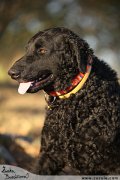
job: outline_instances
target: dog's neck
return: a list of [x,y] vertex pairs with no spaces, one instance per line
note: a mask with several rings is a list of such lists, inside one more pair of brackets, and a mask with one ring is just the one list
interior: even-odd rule
[[86,72],[84,74],[80,72],[72,81],[71,84],[71,86],[70,86],[64,90],[57,91],[53,91],[47,92],[48,94],[49,95],[53,97],[58,97],[60,99],[64,99],[69,98],[72,94],[76,94],[83,86],[87,80],[91,71],[92,63],[93,59],[92,61],[92,57],[89,57],[89,60],[86,68]]

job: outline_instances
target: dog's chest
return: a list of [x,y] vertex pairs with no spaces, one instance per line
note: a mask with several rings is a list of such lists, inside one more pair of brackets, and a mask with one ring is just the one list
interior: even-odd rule
[[[47,136],[57,137],[60,139],[68,139],[72,137],[76,130],[76,125],[77,127],[80,123],[80,119],[78,119],[78,113],[80,117],[80,107],[76,107],[75,102],[73,101],[65,100],[67,101],[62,101],[62,103],[57,102],[54,107],[51,107],[51,109],[48,109],[46,115],[47,113],[43,130],[44,135],[45,134],[47,134]],[[61,135],[61,138],[58,137],[60,137]]]

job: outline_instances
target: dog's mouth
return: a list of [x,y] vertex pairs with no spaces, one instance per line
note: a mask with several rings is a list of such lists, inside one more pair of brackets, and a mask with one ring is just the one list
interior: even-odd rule
[[18,90],[19,94],[25,94],[26,92],[29,93],[35,93],[42,89],[48,85],[53,81],[53,74],[52,74],[45,76],[41,78],[41,77],[38,78],[32,81],[28,81],[22,82],[19,83],[19,87]]

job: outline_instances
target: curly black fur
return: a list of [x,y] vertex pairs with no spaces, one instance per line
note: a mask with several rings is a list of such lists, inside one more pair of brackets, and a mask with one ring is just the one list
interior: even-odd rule
[[[27,52],[25,56],[14,64],[11,71],[15,71],[19,72],[19,80],[26,80],[28,81],[44,74],[49,71],[54,75],[54,80],[48,84],[41,85],[41,88],[48,92],[51,90],[60,90],[65,89],[70,85],[71,81],[78,72],[85,72],[89,55],[93,58],[92,70],[88,79],[81,90],[74,95],[72,95],[67,99],[61,99],[57,98],[53,104],[50,99],[48,104],[51,104],[51,109],[47,109],[44,127],[42,132],[40,156],[37,168],[37,173],[43,175],[67,174],[88,175],[103,175],[103,174],[107,175],[120,174],[120,88],[116,73],[105,63],[97,58],[86,42],[70,30],[63,28],[53,28],[37,33],[29,42],[27,46]],[[36,49],[42,46],[47,48],[47,54],[42,57],[36,53]]]

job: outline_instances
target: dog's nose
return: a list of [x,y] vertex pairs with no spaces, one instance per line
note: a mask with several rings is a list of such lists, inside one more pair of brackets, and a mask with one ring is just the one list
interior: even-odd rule
[[20,75],[19,71],[14,69],[10,69],[8,72],[8,73],[11,77],[13,79],[18,79]]

